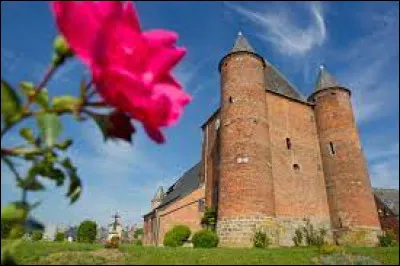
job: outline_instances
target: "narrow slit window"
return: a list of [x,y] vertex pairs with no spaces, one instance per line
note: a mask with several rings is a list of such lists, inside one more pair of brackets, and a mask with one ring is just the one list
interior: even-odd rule
[[293,167],[293,168],[295,171],[299,171],[300,170],[300,166],[298,164],[294,164]]
[[229,97],[229,102],[232,103],[234,103],[234,100],[232,96]]
[[198,202],[198,211],[200,212],[204,212],[205,210],[205,204],[204,200],[200,199]]
[[292,149],[291,148],[291,139],[290,138],[286,138],[286,145],[288,150]]
[[336,153],[335,147],[334,146],[332,142],[329,142],[329,147],[331,155],[335,155]]

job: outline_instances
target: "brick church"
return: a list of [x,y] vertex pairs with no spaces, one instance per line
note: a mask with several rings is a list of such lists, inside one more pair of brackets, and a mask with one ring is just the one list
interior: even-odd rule
[[398,191],[381,190],[373,192],[351,105],[351,90],[343,86],[321,66],[313,93],[306,98],[270,63],[253,49],[240,32],[232,49],[220,60],[219,67],[221,78],[221,95],[220,108],[214,112],[202,126],[203,136],[201,161],[190,169],[165,192],[161,186],[151,202],[152,210],[144,216],[144,244],[162,246],[164,234],[176,224],[186,224],[194,232],[202,229],[200,222],[206,206],[217,208],[217,222],[216,231],[220,239],[220,246],[234,246],[247,247],[252,246],[252,238],[256,230],[264,230],[276,246],[292,246],[295,229],[304,224],[306,218],[317,228],[324,228],[329,231],[328,240],[334,243],[371,246],[377,244],[377,235],[384,229],[395,229],[398,237]]

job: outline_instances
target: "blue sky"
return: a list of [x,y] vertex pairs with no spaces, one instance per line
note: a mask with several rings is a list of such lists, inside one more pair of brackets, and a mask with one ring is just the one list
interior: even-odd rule
[[[150,141],[140,128],[134,139],[133,146],[111,142],[103,143],[101,135],[92,121],[80,124],[71,119],[63,118],[65,129],[63,137],[73,137],[75,144],[69,153],[73,158],[83,182],[83,197],[71,207],[64,196],[66,188],[57,188],[47,181],[47,191],[29,195],[29,200],[44,200],[34,215],[49,226],[75,224],[86,218],[93,218],[101,224],[110,223],[111,216],[116,210],[120,211],[124,223],[140,223],[142,215],[150,210],[150,200],[159,185],[169,186],[185,171],[200,160],[201,146],[201,125],[219,105],[219,74],[217,68],[218,62],[232,46],[238,31],[242,31],[256,51],[274,65],[307,97],[312,91],[318,72],[318,67],[322,62],[331,74],[353,91],[352,100],[363,146],[368,164],[373,186],[378,187],[399,188],[399,180],[399,6],[398,2],[137,2],[136,6],[144,29],[165,28],[176,31],[180,34],[179,44],[188,48],[188,54],[174,72],[185,88],[193,97],[193,102],[187,107],[181,120],[176,126],[166,129],[167,141],[165,145],[158,145]],[[14,85],[22,80],[39,81],[50,59],[52,39],[57,33],[47,2],[1,2],[1,77]],[[65,93],[77,94],[80,79],[86,70],[76,59],[68,63],[49,84],[50,95]],[[1,164],[1,205],[20,198],[20,192],[15,189],[13,175]],[[2,145],[19,144],[20,139],[15,129],[2,141]]]

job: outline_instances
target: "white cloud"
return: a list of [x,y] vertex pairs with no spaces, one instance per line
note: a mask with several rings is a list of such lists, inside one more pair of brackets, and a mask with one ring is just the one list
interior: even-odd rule
[[277,48],[280,53],[287,55],[304,55],[311,51],[313,48],[321,46],[325,41],[327,37],[327,31],[322,10],[321,3],[317,2],[307,3],[307,7],[308,15],[312,18],[312,22],[305,27],[300,26],[299,21],[294,19],[290,14],[290,7],[281,7],[277,10],[263,12],[259,11],[254,11],[232,3],[226,2],[226,5],[234,10],[239,14],[243,16],[261,28],[261,31],[257,34],[259,38],[263,39],[271,43]]

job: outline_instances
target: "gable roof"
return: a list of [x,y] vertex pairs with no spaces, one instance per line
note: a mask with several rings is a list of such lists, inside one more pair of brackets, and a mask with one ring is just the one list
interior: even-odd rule
[[305,98],[300,92],[278,69],[268,62],[269,61],[264,60],[266,64],[265,72],[264,74],[265,76],[266,90],[270,90],[279,94],[281,94],[287,97],[304,102],[306,102]]
[[200,179],[201,163],[199,162],[187,171],[170,187],[165,194],[158,208],[159,208],[168,204],[171,202],[183,197],[189,194],[198,188],[200,184]]
[[374,188],[373,190],[376,197],[388,208],[397,216],[399,216],[399,190],[394,189],[390,189]]

